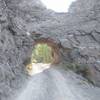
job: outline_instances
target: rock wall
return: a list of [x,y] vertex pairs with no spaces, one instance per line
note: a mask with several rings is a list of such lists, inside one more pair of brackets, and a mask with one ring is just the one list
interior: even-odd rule
[[[63,60],[72,62],[74,62],[91,65],[90,66],[90,70],[91,68],[95,73],[92,77],[96,84],[100,86],[100,27],[100,12],[100,1],[98,0],[77,0],[77,2],[73,2],[67,14],[63,13],[55,13],[54,11],[47,9],[46,8],[39,0],[0,0],[0,100],[7,100],[7,97],[18,88],[20,88],[22,83],[27,79],[27,75],[26,75],[24,62],[30,57],[31,53],[33,47],[32,46],[34,42],[35,39],[42,38],[50,38],[55,40],[60,46],[61,51]],[[38,34],[33,35],[34,32]]]

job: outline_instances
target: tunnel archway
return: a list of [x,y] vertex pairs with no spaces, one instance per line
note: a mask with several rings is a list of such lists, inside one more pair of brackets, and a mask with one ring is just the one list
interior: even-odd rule
[[36,49],[37,49],[37,47],[41,46],[40,47],[45,46],[50,49],[46,49],[49,50],[49,54],[52,54],[50,56],[52,59],[51,58],[49,63],[47,62],[48,63],[44,63],[44,61],[40,62],[42,61],[38,62],[36,58],[35,61],[36,61],[35,63],[33,59],[32,61],[32,57],[33,57],[31,53],[31,58],[30,62],[26,67],[29,74],[32,75],[31,73],[38,73],[44,70],[49,68],[53,65],[61,63],[60,62],[60,51],[58,50],[60,50],[59,46],[53,39],[49,38],[42,38],[40,39],[36,39],[33,44],[33,50],[32,51]]

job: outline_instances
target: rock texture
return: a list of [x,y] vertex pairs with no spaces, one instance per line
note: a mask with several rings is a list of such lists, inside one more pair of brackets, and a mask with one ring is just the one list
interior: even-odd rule
[[[63,13],[55,13],[54,11],[47,9],[46,8],[39,0],[0,0],[0,100],[6,100],[6,97],[19,86],[19,89],[25,78],[26,80],[25,67],[24,62],[31,56],[31,52],[33,47],[33,44],[36,39],[45,38],[49,38],[57,40],[57,44],[59,45],[60,43],[60,52],[61,50],[63,60],[68,61],[75,62],[83,64],[88,64],[95,73],[92,78],[95,80],[96,85],[100,86],[100,27],[100,1],[98,0],[77,0],[77,2],[73,2],[67,14]],[[37,34],[32,34],[35,33]]]

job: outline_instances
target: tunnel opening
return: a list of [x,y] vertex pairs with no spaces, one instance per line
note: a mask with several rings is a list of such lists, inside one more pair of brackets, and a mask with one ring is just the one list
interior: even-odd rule
[[32,63],[42,63],[47,64],[52,63],[53,59],[53,51],[51,47],[45,43],[39,43],[37,44],[36,44],[32,51],[32,55],[31,60]]
[[31,57],[30,62],[26,67],[29,74],[31,75],[42,72],[43,71],[46,69],[50,68],[51,66],[55,64],[59,64],[60,63],[59,48],[58,44],[53,41],[53,40],[49,38],[47,39],[40,39],[35,41],[35,43],[33,43],[33,47]]

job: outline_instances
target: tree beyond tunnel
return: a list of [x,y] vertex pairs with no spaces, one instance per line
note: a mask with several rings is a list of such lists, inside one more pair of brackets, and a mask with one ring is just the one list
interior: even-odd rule
[[48,45],[48,42],[37,42],[33,47],[31,57],[30,62],[26,67],[27,70],[29,75],[31,75],[42,72],[43,71],[46,69],[50,68],[52,64],[55,64],[59,62],[59,57],[58,48],[55,47],[55,44],[50,43],[50,40]]
[[53,59],[53,53],[52,48],[45,43],[40,44],[40,43],[34,46],[36,47],[33,48],[31,61],[34,63],[52,63]]

